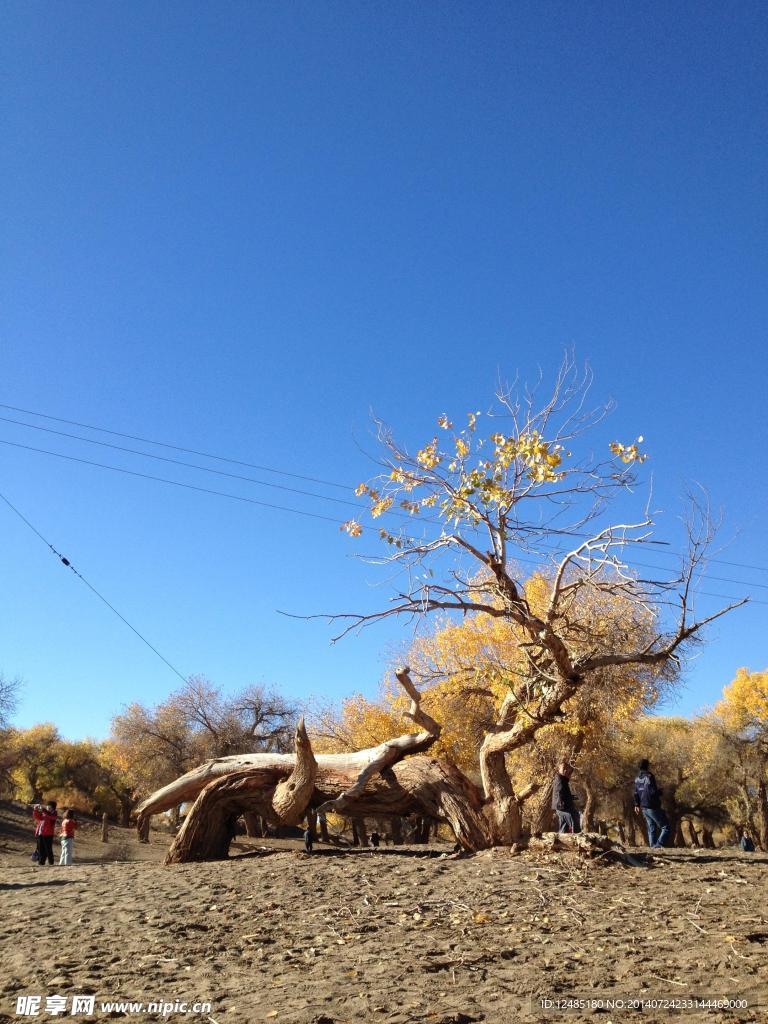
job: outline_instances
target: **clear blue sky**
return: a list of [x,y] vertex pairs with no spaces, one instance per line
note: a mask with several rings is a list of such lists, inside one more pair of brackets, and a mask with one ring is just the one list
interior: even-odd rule
[[[486,405],[497,376],[554,368],[568,345],[596,369],[596,395],[619,400],[608,434],[627,439],[643,433],[653,458],[656,504],[669,511],[661,534],[674,538],[678,499],[690,479],[704,482],[726,514],[727,559],[763,568],[711,568],[747,584],[712,583],[712,591],[768,599],[766,447],[766,60],[768,43],[762,4],[253,3],[5,4],[2,10],[0,344],[0,402],[352,485],[368,474],[370,407],[410,438],[423,438],[442,411],[455,415]],[[369,608],[389,595],[383,578],[351,557],[352,546],[333,523],[277,513],[0,444],[0,489],[184,674],[203,673],[230,689],[261,680],[297,696],[374,691],[389,651],[407,638],[405,627],[387,626],[330,647],[328,627],[279,617],[277,607],[303,612]],[[67,736],[102,735],[121,703],[162,699],[179,681],[0,504],[0,670],[27,680],[18,723],[53,719]],[[678,708],[686,712],[715,699],[739,666],[766,667],[766,605],[755,604],[718,626],[690,672]],[[121,455],[0,421],[0,438],[344,518],[345,507]]]

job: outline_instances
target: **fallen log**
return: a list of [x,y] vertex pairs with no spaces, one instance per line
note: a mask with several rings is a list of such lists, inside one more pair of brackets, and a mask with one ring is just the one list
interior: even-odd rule
[[[449,824],[463,848],[469,850],[483,849],[490,844],[491,837],[482,809],[483,800],[479,790],[449,762],[417,755],[386,770],[369,779],[365,790],[350,798],[347,794],[357,778],[335,764],[329,767],[319,757],[314,787],[307,810],[316,810],[344,794],[348,814],[358,818],[418,815],[436,818]],[[251,767],[214,779],[199,793],[166,857],[166,864],[227,858],[237,818],[246,811],[266,815],[272,814],[273,792],[280,780],[282,765],[277,768]]]
[[570,833],[547,832],[537,836],[530,837],[527,844],[528,850],[544,854],[556,854],[565,853],[575,855],[584,860],[601,862],[606,864],[619,862],[631,866],[641,866],[637,858],[627,854],[622,845],[599,833],[590,832]]
[[471,851],[489,846],[491,835],[480,791],[452,764],[422,755],[440,736],[441,726],[421,708],[421,697],[405,667],[395,673],[411,702],[405,714],[421,731],[401,735],[361,752],[314,756],[302,719],[296,729],[295,754],[253,753],[213,759],[152,794],[138,808],[138,831],[146,836],[151,816],[183,803],[193,803],[169,850],[166,863],[226,858],[239,815],[256,814],[278,824],[296,824],[309,814],[341,813],[352,818],[408,816],[414,814],[450,823],[461,846]]
[[323,812],[330,810],[346,813],[357,795],[364,790],[370,779],[408,756],[426,751],[440,736],[441,726],[420,708],[421,696],[409,677],[409,668],[398,669],[396,677],[412,700],[404,715],[423,728],[419,733],[407,733],[384,742],[375,747],[348,753],[313,755],[302,721],[297,729],[296,754],[248,753],[218,758],[208,761],[154,792],[137,807],[137,827],[140,834],[147,829],[147,818],[193,800],[215,779],[252,768],[262,770],[275,777],[275,784],[290,779],[277,795],[277,806],[273,808],[275,817],[282,822],[284,811],[295,817],[300,794],[306,790],[308,773],[312,770],[309,761],[315,761],[318,769],[345,780],[345,787],[334,792]]

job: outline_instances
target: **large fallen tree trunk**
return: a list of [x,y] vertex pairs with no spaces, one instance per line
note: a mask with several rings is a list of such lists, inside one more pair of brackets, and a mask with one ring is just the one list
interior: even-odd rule
[[[346,797],[348,814],[358,818],[416,814],[435,818],[449,823],[465,850],[479,850],[490,845],[490,835],[482,809],[482,797],[479,790],[450,763],[429,757],[417,756],[400,763],[369,780],[364,792],[353,798]],[[276,765],[271,768],[259,767],[246,768],[213,780],[198,795],[168,853],[166,863],[220,859],[227,856],[237,818],[247,810],[267,816],[271,810],[272,793],[285,777],[284,765]],[[314,790],[308,809],[317,809],[344,794],[355,784],[356,776],[336,765],[326,766],[320,756]]]
[[[299,790],[299,797],[305,791],[307,778],[312,771],[311,763],[347,779],[347,786],[333,795],[324,811],[347,812],[347,801],[352,801],[365,787],[369,779],[390,767],[407,756],[427,750],[440,737],[441,727],[420,708],[421,696],[411,680],[408,667],[397,670],[398,680],[411,698],[411,706],[403,715],[423,727],[420,733],[407,733],[362,751],[314,756],[301,719],[296,731],[296,754],[250,753],[226,756],[208,761],[155,792],[137,807],[137,826],[141,834],[149,817],[194,800],[210,782],[218,778],[250,768],[278,772],[281,780],[293,776],[278,795],[271,817],[284,823],[286,810],[283,803],[288,793]],[[299,801],[295,798],[288,800],[291,815],[295,817]]]
[[183,803],[194,802],[168,853],[167,863],[217,859],[227,855],[237,817],[253,812],[278,824],[296,824],[309,813],[339,812],[354,818],[417,814],[449,822],[462,846],[469,850],[484,849],[492,841],[480,791],[452,764],[418,755],[430,748],[440,735],[440,726],[420,708],[420,697],[405,667],[397,672],[398,680],[412,700],[405,715],[422,728],[418,733],[406,733],[370,749],[348,754],[314,755],[302,719],[296,730],[296,754],[246,754],[211,760],[154,793],[139,806],[139,835],[146,835],[151,816]]

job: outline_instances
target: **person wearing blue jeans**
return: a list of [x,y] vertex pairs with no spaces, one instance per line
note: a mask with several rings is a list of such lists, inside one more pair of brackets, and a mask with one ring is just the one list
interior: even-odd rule
[[644,807],[642,811],[646,824],[648,834],[649,844],[650,848],[661,848],[665,846],[670,831],[668,821],[665,812],[661,809],[648,808]]
[[660,848],[665,846],[670,831],[667,817],[661,806],[661,791],[658,786],[647,759],[643,759],[640,763],[638,774],[634,781],[634,801],[636,814],[642,813],[646,823],[650,848]]

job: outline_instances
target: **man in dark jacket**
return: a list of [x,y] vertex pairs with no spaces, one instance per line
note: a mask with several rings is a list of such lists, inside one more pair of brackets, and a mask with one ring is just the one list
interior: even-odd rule
[[569,781],[572,774],[572,767],[566,763],[561,763],[558,768],[553,780],[552,793],[552,809],[557,813],[560,833],[571,833],[580,832],[579,816],[576,810],[574,798],[570,788]]
[[661,806],[661,792],[652,773],[647,758],[640,762],[638,774],[634,781],[634,801],[636,814],[642,813],[646,821],[648,836],[649,847],[654,848],[664,847],[670,831],[667,817]]
[[749,832],[745,830],[741,837],[740,844],[740,849],[745,852],[755,852],[755,847],[754,842]]

